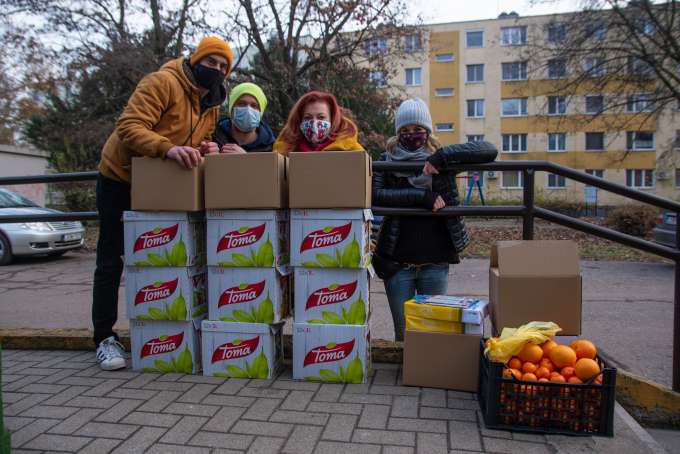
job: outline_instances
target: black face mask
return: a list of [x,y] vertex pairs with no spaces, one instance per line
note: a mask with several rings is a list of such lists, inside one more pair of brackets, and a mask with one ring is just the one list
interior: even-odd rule
[[204,65],[198,64],[193,69],[193,73],[197,83],[202,87],[209,90],[214,86],[222,84],[225,78],[225,75],[217,69],[210,68]]

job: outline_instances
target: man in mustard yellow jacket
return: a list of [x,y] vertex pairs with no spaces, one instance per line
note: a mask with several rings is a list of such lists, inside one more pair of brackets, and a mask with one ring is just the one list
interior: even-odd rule
[[92,316],[94,329],[94,340],[97,347],[97,359],[102,369],[113,370],[125,367],[124,351],[113,328],[117,319],[119,286],[122,272],[123,236],[122,212],[130,209],[131,158],[137,156],[147,156],[178,161],[178,165],[188,168],[197,167],[205,154],[219,152],[217,145],[211,141],[219,113],[219,108],[226,98],[225,79],[232,67],[233,54],[228,44],[218,37],[205,37],[190,58],[179,57],[163,65],[160,70],[146,76],[140,81],[117,122],[116,127],[104,146],[98,168],[100,173],[97,183],[97,203],[100,225],[93,290]]

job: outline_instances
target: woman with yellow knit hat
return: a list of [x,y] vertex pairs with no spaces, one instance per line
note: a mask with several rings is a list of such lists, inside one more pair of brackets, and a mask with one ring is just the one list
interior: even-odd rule
[[102,151],[96,190],[96,201],[99,218],[99,235],[93,287],[92,317],[94,329],[94,341],[97,347],[96,357],[101,369],[110,370],[125,368],[124,351],[113,328],[118,315],[118,295],[123,265],[121,258],[123,254],[123,234],[122,213],[130,208],[131,159],[137,155],[173,160],[183,167],[192,168],[199,164],[204,154],[218,152],[218,148],[212,139],[220,108],[226,97],[224,80],[232,68],[233,56],[230,46],[219,37],[205,37],[190,58],[180,57],[168,62],[157,71],[145,76],[136,87]]
[[222,153],[271,152],[275,137],[270,127],[261,119],[267,106],[267,99],[263,91],[258,85],[248,82],[240,84],[233,88],[229,95],[228,107],[229,117],[222,120],[218,123],[215,133],[214,139]]

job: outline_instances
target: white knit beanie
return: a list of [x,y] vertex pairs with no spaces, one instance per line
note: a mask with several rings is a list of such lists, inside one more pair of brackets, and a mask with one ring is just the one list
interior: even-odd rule
[[413,98],[403,101],[399,107],[395,117],[395,125],[396,133],[398,134],[401,127],[408,125],[416,125],[424,127],[432,134],[432,119],[428,108],[425,102],[419,98]]

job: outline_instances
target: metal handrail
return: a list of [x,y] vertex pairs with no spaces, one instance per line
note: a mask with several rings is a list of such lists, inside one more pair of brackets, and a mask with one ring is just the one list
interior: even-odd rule
[[[673,371],[672,388],[680,392],[680,203],[615,183],[566,167],[546,161],[518,161],[498,161],[482,164],[456,164],[442,170],[446,172],[512,170],[523,172],[523,204],[515,206],[447,207],[435,213],[424,209],[385,207],[373,206],[373,212],[378,215],[441,216],[473,216],[506,217],[511,216],[523,218],[523,239],[532,241],[534,234],[534,219],[539,218],[673,260],[675,264],[674,326],[673,331]],[[641,202],[674,212],[676,216],[676,248],[666,246],[619,232],[615,230],[570,217],[545,208],[534,206],[534,176],[537,171],[549,172]],[[73,173],[10,177],[0,177],[0,186],[5,185],[83,181],[95,180],[99,172],[79,172]],[[53,213],[37,215],[12,215],[0,216],[0,223],[97,219],[97,212],[74,212],[70,213]],[[422,169],[424,162],[388,162],[381,161],[373,163],[373,171],[416,171]]]

